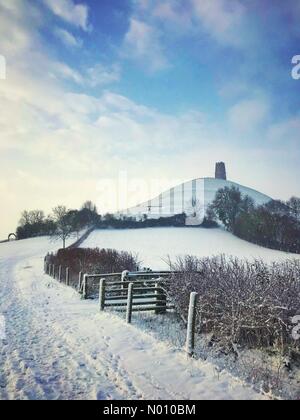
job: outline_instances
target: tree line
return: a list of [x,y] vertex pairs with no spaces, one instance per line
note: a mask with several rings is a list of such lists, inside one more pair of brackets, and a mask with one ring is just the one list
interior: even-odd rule
[[18,240],[41,236],[49,236],[56,237],[62,240],[63,244],[63,248],[65,248],[66,240],[72,235],[78,233],[85,228],[96,224],[100,216],[98,214],[97,207],[90,201],[86,201],[83,205],[80,210],[70,210],[61,205],[54,208],[51,215],[46,216],[44,212],[40,210],[28,211],[23,211],[16,233]]
[[[242,194],[238,187],[223,187],[217,191],[214,201],[208,207],[202,227],[215,227],[220,221],[227,230],[240,238],[265,247],[289,252],[300,253],[300,198],[294,197],[287,201],[272,200],[262,205],[257,205],[251,197]],[[72,235],[78,233],[83,229],[92,226],[101,229],[113,228],[118,229],[124,229],[148,227],[179,226],[185,226],[186,220],[186,214],[179,214],[169,217],[164,217],[157,219],[148,218],[146,214],[138,222],[135,217],[125,216],[119,217],[108,213],[103,216],[99,214],[96,206],[90,201],[86,201],[79,210],[69,210],[64,206],[58,206],[54,208],[51,215],[46,216],[42,210],[23,211],[16,233],[18,239],[24,239],[43,235],[56,237],[61,239],[65,249],[66,240]]]
[[98,214],[97,208],[91,201],[87,201],[83,205],[80,210],[69,210],[64,206],[58,206],[54,208],[51,215],[45,216],[44,212],[40,210],[28,211],[23,212],[16,231],[17,239],[24,239],[41,236],[51,236],[62,240],[64,249],[66,244],[66,240],[72,235],[77,234],[83,229],[92,226],[99,229],[106,229],[110,228],[119,229],[128,229],[150,227],[185,226],[186,214],[180,214],[169,217],[154,219],[150,219],[146,214],[138,221],[135,217],[125,216],[119,217],[109,213],[102,215]]
[[243,195],[237,187],[224,187],[217,191],[215,198],[207,210],[206,219],[213,222],[220,221],[227,230],[240,238],[259,245],[273,249],[289,252],[300,253],[300,198],[294,197],[285,202],[278,200],[272,200],[262,205],[256,205],[253,199],[247,195]]

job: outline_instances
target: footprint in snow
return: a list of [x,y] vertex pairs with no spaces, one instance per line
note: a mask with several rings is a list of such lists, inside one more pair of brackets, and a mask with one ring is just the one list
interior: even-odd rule
[[100,391],[97,394],[97,400],[99,401],[104,400],[102,401],[107,400],[112,400],[112,396],[109,394],[104,393],[106,392]]

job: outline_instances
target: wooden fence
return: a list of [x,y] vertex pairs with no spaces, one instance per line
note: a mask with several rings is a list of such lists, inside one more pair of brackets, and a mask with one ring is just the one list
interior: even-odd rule
[[[152,311],[156,314],[165,314],[169,311],[175,310],[167,291],[167,285],[170,280],[170,276],[177,273],[169,271],[156,271],[134,272],[125,271],[121,273],[93,274],[85,274],[81,272],[76,275],[76,282],[70,280],[70,271],[69,267],[56,266],[45,261],[44,271],[47,274],[68,286],[73,286],[81,295],[83,299],[96,298],[98,295],[99,303],[99,310],[112,309],[118,312],[126,312],[126,322],[131,324],[133,312],[145,312]],[[187,324],[186,351],[189,356],[193,356],[195,345],[195,333],[196,317],[197,293],[191,293]]]

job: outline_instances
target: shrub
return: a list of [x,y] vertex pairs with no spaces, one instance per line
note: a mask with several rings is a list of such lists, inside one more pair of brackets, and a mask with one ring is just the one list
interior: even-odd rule
[[[49,263],[64,267],[64,268],[69,267],[70,271],[70,284],[75,287],[78,285],[78,275],[80,271],[87,274],[100,274],[120,272],[125,270],[134,271],[140,269],[140,264],[137,256],[127,252],[121,252],[110,249],[101,249],[97,248],[93,249],[86,248],[76,248],[72,249],[61,249],[54,255],[50,256]],[[65,269],[63,272],[63,280],[65,273]]]
[[233,233],[237,236],[243,239],[262,246],[287,252],[300,253],[300,225],[298,220],[281,212],[270,212],[270,205],[266,205],[264,206],[260,206],[247,213],[241,213],[237,218],[234,226]]
[[25,225],[19,226],[18,226],[16,231],[16,235],[19,240],[35,237],[42,236],[46,236],[51,235],[55,228],[55,224],[53,221],[49,220],[45,220],[45,221],[34,223],[26,223]]
[[256,206],[253,200],[247,195],[242,195],[239,189],[235,187],[225,187],[217,191],[215,199],[210,205],[207,210],[205,219],[211,223],[214,221],[218,221],[222,223],[228,231],[241,238],[250,242],[273,249],[296,253],[300,253],[300,220],[297,213],[300,200],[295,197],[286,203],[279,200],[271,200],[263,205]]
[[199,331],[212,334],[212,340],[220,341],[225,347],[234,348],[238,344],[251,348],[269,347],[274,346],[282,351],[293,348],[300,350],[300,343],[293,340],[291,333],[293,326],[291,322],[291,316],[300,315],[300,262],[295,260],[287,261],[283,263],[275,263],[269,266],[261,261],[246,262],[235,259],[226,260],[224,256],[200,259],[190,256],[179,259],[171,265],[172,270],[181,272],[178,274],[174,274],[169,287],[169,292],[173,299],[179,312],[183,317],[187,318],[190,291],[199,293],[197,327]]

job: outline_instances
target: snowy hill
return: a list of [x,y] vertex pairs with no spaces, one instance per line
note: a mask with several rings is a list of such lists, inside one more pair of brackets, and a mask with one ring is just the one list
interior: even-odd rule
[[169,254],[172,259],[179,255],[191,254],[199,257],[223,254],[249,259],[258,258],[262,259],[267,262],[278,261],[284,260],[288,258],[300,258],[300,255],[290,254],[261,247],[242,240],[221,229],[215,229],[193,228],[188,227],[178,228],[155,228],[141,229],[119,230],[95,230],[81,246],[88,247],[113,248],[119,250],[131,251],[138,254],[144,265],[156,269],[166,269],[167,267],[164,261]]
[[234,187],[239,189],[243,195],[247,195],[251,197],[257,205],[261,205],[271,200],[271,197],[250,188],[231,181],[213,178],[199,178],[176,186],[164,192],[158,196],[136,206],[117,213],[116,215],[119,217],[129,216],[139,220],[146,216],[150,219],[156,219],[162,217],[169,217],[178,214],[184,213],[188,216],[186,225],[198,225],[202,223],[208,206],[214,199],[217,192],[220,188],[229,187]]

